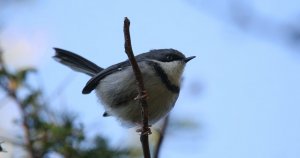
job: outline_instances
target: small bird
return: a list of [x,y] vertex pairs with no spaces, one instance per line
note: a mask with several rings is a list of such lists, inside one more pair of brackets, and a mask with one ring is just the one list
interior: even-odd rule
[[[136,80],[130,63],[128,60],[112,65],[105,69],[100,67],[92,62],[72,52],[58,48],[54,48],[55,52],[54,59],[60,63],[67,66],[76,71],[84,73],[92,77],[88,82],[87,82],[82,91],[83,94],[88,94],[92,91],[95,90],[97,96],[104,106],[105,111],[103,117],[114,116],[120,120],[122,124],[128,127],[133,127],[142,124],[141,108],[138,102],[135,98],[138,96]],[[173,107],[179,95],[180,90],[181,78],[186,63],[196,56],[186,57],[180,52],[174,49],[156,49],[148,52],[137,55],[135,58],[141,71],[144,80],[144,84],[147,94],[147,99],[149,115],[149,125],[153,124],[168,114]]]

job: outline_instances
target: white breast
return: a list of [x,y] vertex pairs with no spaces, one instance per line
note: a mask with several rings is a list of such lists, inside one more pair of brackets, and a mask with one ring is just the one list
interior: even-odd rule
[[[122,95],[126,93],[137,93],[137,88],[128,88],[131,87],[136,87],[135,77],[130,66],[128,71],[122,70],[116,73],[112,74],[101,80],[99,84],[96,89],[96,94],[103,104],[106,110],[112,115],[117,117],[124,125],[129,126],[135,126],[136,124],[141,122],[141,108],[137,101],[132,98],[128,98],[130,101],[116,107],[112,105],[114,97],[114,95]],[[154,69],[147,69],[150,67],[144,62],[139,64],[144,80],[145,87],[148,94],[148,101],[147,99],[149,114],[149,123],[152,124],[156,122],[167,114],[171,110],[175,103],[177,99],[179,94],[172,92],[165,87],[161,80],[157,75]],[[171,63],[171,62],[166,65],[161,66],[165,71],[167,75],[173,74],[173,77],[168,78],[173,84],[180,85],[182,70],[183,72],[184,65],[174,71],[174,67],[179,63]]]

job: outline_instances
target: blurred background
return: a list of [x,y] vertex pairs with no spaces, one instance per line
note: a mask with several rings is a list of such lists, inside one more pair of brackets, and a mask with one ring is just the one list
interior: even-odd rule
[[[3,86],[0,91],[0,142],[6,141],[0,145],[8,152],[0,152],[0,157],[21,157],[28,154],[29,148],[23,146],[24,142],[32,142],[26,139],[26,131],[31,131],[32,137],[42,135],[51,129],[60,134],[67,125],[70,133],[75,135],[71,140],[72,150],[80,152],[84,148],[95,148],[95,137],[100,138],[105,147],[105,151],[118,152],[117,156],[140,157],[140,147],[139,136],[134,129],[123,128],[114,118],[102,118],[103,109],[95,95],[82,95],[81,90],[90,77],[74,72],[51,59],[54,54],[53,47],[63,48],[81,55],[103,67],[125,60],[123,32],[123,20],[126,15],[131,21],[131,33],[132,43],[135,54],[146,52],[151,49],[166,48],[174,48],[189,56],[198,56],[186,66],[181,93],[175,107],[170,115],[170,120],[161,149],[160,157],[223,158],[294,158],[300,157],[300,27],[300,1],[288,0],[172,0],[144,2],[136,0],[122,1],[87,1],[67,0],[63,1],[11,0],[0,0],[0,45],[2,60],[1,82]],[[44,157],[68,157],[63,143],[40,155]],[[23,122],[26,115],[41,118],[43,132],[39,131],[38,123],[34,123],[34,128],[27,130]],[[32,106],[27,109],[21,106],[25,99]],[[49,142],[43,149],[48,150],[56,142]],[[152,145],[156,140],[155,131],[150,137]],[[38,106],[43,112],[33,110]],[[79,131],[80,135],[74,134],[74,130]],[[158,124],[152,128],[160,128]]]

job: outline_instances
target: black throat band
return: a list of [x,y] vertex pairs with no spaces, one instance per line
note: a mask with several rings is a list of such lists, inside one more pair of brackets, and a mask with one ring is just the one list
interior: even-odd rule
[[162,82],[166,87],[168,90],[174,93],[179,93],[180,89],[179,87],[171,83],[171,82],[168,77],[166,73],[161,67],[158,63],[154,62],[148,62],[149,65],[153,66],[154,69],[156,73],[160,78]]

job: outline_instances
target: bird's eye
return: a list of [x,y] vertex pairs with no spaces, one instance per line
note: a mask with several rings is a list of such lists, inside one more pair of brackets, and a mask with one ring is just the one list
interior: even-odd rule
[[170,55],[168,55],[167,58],[168,61],[172,61],[173,59],[174,58]]

